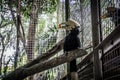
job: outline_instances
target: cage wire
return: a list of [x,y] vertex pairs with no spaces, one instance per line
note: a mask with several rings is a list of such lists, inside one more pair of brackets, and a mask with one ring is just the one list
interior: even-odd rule
[[[59,36],[57,36],[57,34],[52,33],[50,34],[42,35],[40,39],[39,37],[36,41],[38,42],[36,44],[38,45],[37,49],[38,47],[38,55],[40,55],[47,51],[48,50],[53,47],[53,46],[56,42],[56,41]],[[43,74],[37,78],[39,79],[37,80],[60,80],[60,78],[61,78],[65,75],[66,69],[64,64],[61,65],[56,67],[45,71],[43,73],[45,74]],[[58,9],[57,12],[57,22],[58,24],[64,21],[65,21],[65,16],[64,18],[65,14],[65,4],[64,6],[65,1],[63,0],[61,0],[58,2],[59,4],[57,8]],[[60,53],[59,53],[55,56],[53,57],[58,57],[59,55],[63,53],[63,51]],[[53,24],[52,25],[53,27]]]
[[[92,33],[91,18],[91,11],[90,4],[90,0],[85,0],[80,2],[80,0],[69,0],[71,1],[70,6],[70,14],[71,16],[69,17],[79,22],[80,26],[80,36],[79,34],[81,44],[81,48],[84,48],[91,47],[88,49],[87,50],[89,54],[93,49],[92,48]],[[88,80],[93,79],[93,63],[89,63],[88,61],[88,66],[85,66],[80,69],[80,71],[78,71],[79,79],[82,80]],[[78,63],[82,61],[83,60],[85,56],[82,57],[77,60]],[[89,74],[89,75],[86,74],[90,73]]]
[[[81,47],[84,48],[89,47],[87,46],[92,46],[92,35],[91,30],[92,32],[91,27],[91,16],[90,12],[91,14],[90,9],[90,1],[85,1],[82,3],[78,0],[71,0],[69,1],[70,13],[67,14],[70,14],[70,18],[75,20],[76,21],[80,23],[80,35],[79,35],[81,43]],[[58,80],[66,75],[67,69],[67,64],[62,64],[64,65],[61,65],[56,68],[55,68],[58,75],[56,76],[56,80]],[[60,1],[60,7],[59,5],[60,9],[59,7],[61,14],[60,12],[59,16],[63,15],[61,16],[65,16],[65,1],[63,0]],[[65,17],[59,17],[60,20],[58,21],[61,22],[65,21]],[[92,48],[90,48],[86,51],[91,52],[92,50]],[[79,63],[80,61],[80,60],[78,61]],[[83,58],[80,59],[82,60]]]
[[[92,34],[91,17],[90,0],[85,0],[81,2],[79,1],[81,0],[71,0],[69,1],[70,7],[70,18],[76,20],[78,23],[79,21],[80,27],[80,33],[79,35],[81,43],[81,47],[84,48],[94,45],[92,43]],[[52,80],[50,79],[58,80],[63,77],[65,76],[66,72],[66,64],[64,64],[52,69],[50,69],[44,72],[44,75],[42,75],[42,80]],[[45,39],[40,39],[37,41],[39,45],[38,46],[38,51],[39,55],[41,52],[41,54],[48,50],[49,49],[55,44],[56,40],[56,35],[52,36],[50,35]],[[104,40],[115,28],[115,25],[114,24],[109,17],[108,19],[104,19],[104,21],[102,18],[102,33],[103,33],[102,35]],[[118,0],[104,0],[100,1],[101,3],[101,14],[107,13],[106,12],[105,8],[107,8],[109,6],[115,7],[119,8],[120,6],[120,1]],[[59,23],[60,23],[64,21],[65,21],[65,0],[60,0],[59,5],[59,10],[58,10],[59,12],[58,17],[59,15],[58,22]],[[88,68],[90,67],[90,71],[87,71],[92,74],[90,75],[89,75],[86,79],[92,79],[93,77],[93,68],[91,66],[93,66],[93,63],[90,63],[90,65]],[[88,49],[87,50],[89,54],[93,49],[92,48],[92,47]],[[79,75],[81,75],[79,76],[83,75],[87,73],[80,73]],[[82,78],[81,80],[85,79],[85,78],[81,77]],[[81,61],[83,59],[82,57]]]
[[[55,33],[56,32],[45,33],[47,32],[44,33],[43,31],[43,35],[39,36],[41,37],[36,38],[36,40],[37,44],[36,42],[37,47],[37,51],[36,58],[39,54],[39,56],[43,54],[50,49],[55,45],[57,36],[57,32]],[[38,80],[40,79],[43,80],[47,80],[45,79],[49,80],[53,79],[53,75],[54,77],[53,73],[55,72],[54,69],[50,69],[48,70],[47,70],[43,72],[45,74],[43,74],[39,76],[38,75]],[[54,24],[51,25],[54,26]],[[51,73],[52,73],[52,74],[51,75]]]
[[[119,59],[120,55],[119,53],[120,49],[120,43],[117,43],[119,44],[113,46],[113,47],[108,50],[104,51],[104,53],[102,57],[103,69],[103,79],[106,80],[116,80],[120,79],[119,71],[120,61],[120,57]],[[103,14],[107,12],[106,9],[108,7],[114,7],[119,9],[116,11],[117,15],[114,15],[111,17],[109,18],[103,19],[102,22],[102,31],[103,39],[105,39],[116,27],[120,27],[119,23],[120,17],[119,13],[120,14],[119,12],[118,12],[120,8],[120,0],[102,0],[101,3],[101,11],[102,13],[100,14]],[[117,25],[114,25],[116,24],[112,21],[112,17],[113,17],[115,17],[117,20]]]
[[[113,30],[114,30],[116,26],[115,25],[112,21],[112,17],[115,17],[115,15],[113,15],[113,16],[109,18],[103,19],[102,20],[102,34],[104,40]],[[106,9],[108,7],[113,7],[120,8],[120,1],[118,0],[102,0],[101,2],[100,0],[101,6],[101,13],[102,15],[106,13],[107,12]],[[118,16],[117,17],[117,19],[120,19],[120,17]],[[119,24],[117,21],[117,26],[119,26]],[[116,14],[119,15],[118,14],[120,13]]]
[[[92,29],[91,22],[91,13],[90,4],[90,0],[89,1],[87,0],[83,0],[85,1],[81,2],[78,0],[70,0],[70,18],[71,18],[79,22],[80,24],[80,36],[79,36],[81,41],[81,45],[83,49],[84,48],[88,46],[92,46],[92,32],[91,27]],[[94,78],[93,67],[93,63],[89,63],[86,67],[85,65],[84,68],[80,69],[82,70],[78,72],[79,76],[83,76],[78,79],[82,80],[89,80]],[[103,20],[102,21],[102,34],[103,32],[102,36],[104,40],[115,28],[115,24],[110,20],[112,19],[108,18]],[[106,9],[104,8],[111,7],[115,7],[119,8],[120,6],[120,1],[118,0],[103,0],[105,1],[100,1],[101,5],[101,13],[102,11],[101,15],[102,14],[106,13]],[[92,50],[92,48],[88,49],[87,51],[90,53]],[[85,77],[86,76],[88,77]]]
[[[91,30],[92,32],[91,27],[91,14],[90,5],[90,1],[84,0],[86,1],[80,2],[80,0],[70,0],[70,18],[76,20],[78,23],[79,21],[80,26],[79,31],[80,29],[80,34],[79,35],[81,44],[81,48],[86,48],[90,46],[92,46],[92,35]],[[88,49],[87,50],[89,54],[92,50],[92,47]],[[82,59],[86,56],[82,57],[79,59],[78,60],[78,64]]]
[[[59,0],[58,4],[59,3],[58,8],[57,12],[58,11],[57,13],[58,17],[57,15],[58,19],[58,24],[59,24],[65,21],[65,0]],[[66,63],[61,65],[60,65],[55,68],[54,68],[56,73],[55,78],[55,80],[59,80],[66,75],[67,75],[67,64]],[[66,34],[65,30],[59,30],[58,32],[58,36],[57,41],[60,41],[62,37],[63,39],[65,36],[65,32]],[[62,54],[63,54],[63,50],[61,51],[56,55],[58,56]]]

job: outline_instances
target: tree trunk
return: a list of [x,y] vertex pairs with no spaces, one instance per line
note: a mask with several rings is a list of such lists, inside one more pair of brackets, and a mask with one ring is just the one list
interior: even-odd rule
[[31,61],[33,59],[34,55],[33,56],[34,51],[35,37],[36,27],[38,20],[38,11],[37,0],[36,0],[32,2],[34,3],[33,4],[30,15],[30,22],[28,32],[28,37],[27,41],[28,39],[26,50],[28,61]]
[[20,32],[19,34],[20,30],[20,0],[18,0],[17,5],[17,11],[16,9],[17,13],[17,17],[16,21],[17,19],[16,26],[16,34],[17,32],[16,37],[17,35],[16,44],[16,51],[14,59],[15,59],[14,62],[14,69],[18,68],[17,67],[18,58],[19,52],[19,48],[20,36]]
[[[33,3],[30,15],[30,21],[28,33],[28,40],[26,50],[28,62],[32,61],[34,58],[34,49],[35,39],[36,27],[38,20],[38,7],[37,0],[34,0]],[[28,80],[33,80],[33,76],[29,76],[31,77],[28,77]]]
[[77,50],[70,51],[67,56],[65,54],[61,55],[58,57],[54,58],[50,60],[47,60],[43,62],[39,63],[27,68],[21,68],[17,69],[9,74],[5,77],[4,76],[3,80],[21,80],[27,77],[28,76],[32,75],[39,72],[52,68],[62,64],[66,62],[70,62],[72,60],[87,54],[87,52],[85,50],[81,49],[75,49]]

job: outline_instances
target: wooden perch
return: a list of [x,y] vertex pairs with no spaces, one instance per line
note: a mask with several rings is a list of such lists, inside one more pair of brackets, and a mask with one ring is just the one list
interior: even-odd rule
[[24,67],[19,67],[22,68],[26,68],[36,64],[43,61],[48,59],[53,56],[58,52],[61,50],[62,50],[64,41],[64,39],[63,39],[55,45],[49,50],[45,53],[42,53],[44,54],[37,57],[37,58],[23,66]]
[[67,56],[65,54],[61,55],[58,57],[52,58],[54,59],[44,61],[36,64],[30,67],[26,68],[21,68],[17,69],[9,74],[5,77],[4,76],[3,80],[21,80],[27,77],[28,76],[32,75],[39,72],[52,68],[62,64],[66,62],[70,62],[72,60],[87,54],[87,52],[85,50],[81,49],[75,49],[77,50],[70,51]]
[[27,68],[41,62],[46,60],[50,58],[50,57],[55,55],[55,54],[61,50],[62,50],[64,41],[64,39],[63,39],[56,44],[49,50],[45,53],[37,57],[37,58],[32,61],[28,63],[23,66],[20,67],[16,69],[17,70],[13,72],[20,71],[22,70],[20,69]]

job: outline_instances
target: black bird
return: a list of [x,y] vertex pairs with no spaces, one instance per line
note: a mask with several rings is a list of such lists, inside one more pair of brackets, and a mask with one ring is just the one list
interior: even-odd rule
[[[79,25],[76,21],[72,20],[67,20],[69,21],[60,24],[59,27],[59,28],[63,28],[70,32],[65,38],[64,46],[63,50],[64,48],[64,54],[65,52],[67,56],[68,53],[67,52],[80,48],[80,40],[78,36],[79,34]],[[77,72],[77,70],[76,59],[75,59],[71,61],[70,64],[70,72]]]

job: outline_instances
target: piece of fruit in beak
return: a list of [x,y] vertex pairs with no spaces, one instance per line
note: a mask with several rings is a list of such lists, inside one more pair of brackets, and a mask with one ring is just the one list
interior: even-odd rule
[[102,19],[104,19],[108,17],[108,13],[106,13],[102,15],[101,18]]

